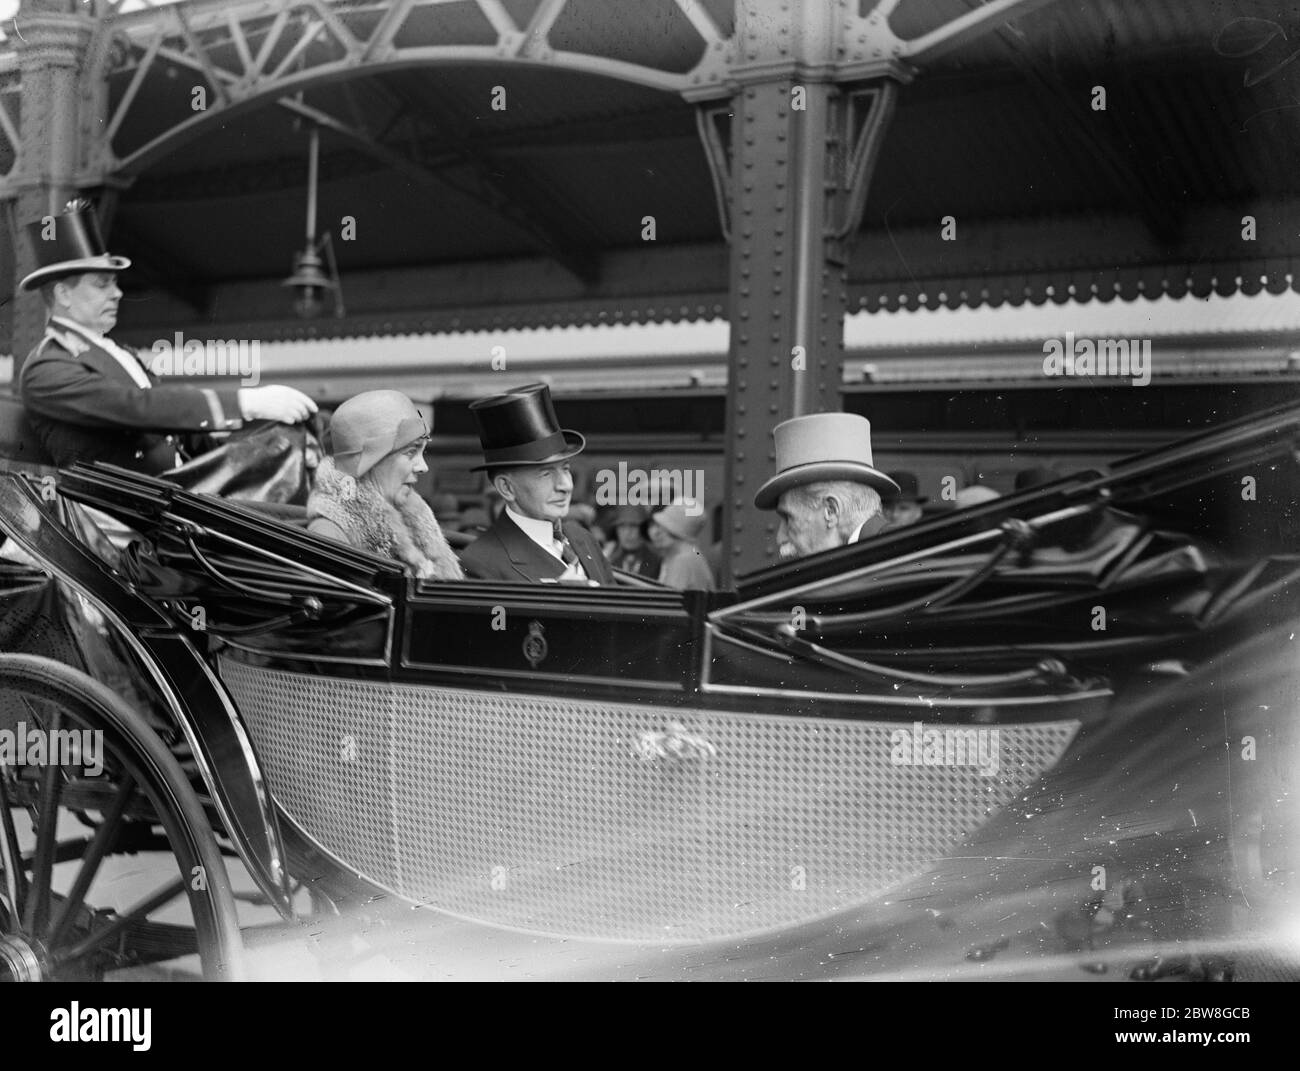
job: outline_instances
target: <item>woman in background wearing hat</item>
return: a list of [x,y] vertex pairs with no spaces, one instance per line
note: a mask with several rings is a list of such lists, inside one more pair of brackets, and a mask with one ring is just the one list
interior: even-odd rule
[[929,499],[919,493],[919,480],[913,472],[905,471],[887,472],[887,476],[898,486],[898,494],[882,496],[885,503],[884,514],[888,519],[887,530],[894,530],[918,523],[924,516],[924,507]]
[[414,488],[418,476],[429,470],[423,456],[430,430],[412,401],[398,391],[383,390],[366,392],[349,399],[336,410],[330,425],[332,452],[318,467],[315,487],[307,503],[310,531],[401,562],[408,576],[437,579],[463,579],[464,574],[431,509]]
[[658,582],[682,590],[714,590],[713,576],[697,543],[705,523],[705,515],[689,516],[683,503],[674,503],[655,513],[649,523],[647,533],[651,543],[662,558]]
[[661,567],[661,558],[645,541],[645,530],[648,520],[647,512],[639,506],[621,505],[615,510],[608,525],[614,534],[614,539],[605,549],[606,556],[615,568],[651,579],[657,578]]

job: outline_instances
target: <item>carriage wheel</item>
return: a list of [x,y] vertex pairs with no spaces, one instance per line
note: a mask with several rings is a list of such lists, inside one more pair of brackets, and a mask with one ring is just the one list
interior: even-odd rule
[[[32,655],[0,654],[0,980],[99,979],[107,972],[197,953],[208,979],[237,979],[245,972],[235,902],[218,845],[194,789],[160,737],[135,710],[99,682],[60,663]],[[130,905],[107,905],[113,894],[105,860],[142,851],[167,851],[175,858],[179,873]],[[180,920],[149,917],[180,911]]]

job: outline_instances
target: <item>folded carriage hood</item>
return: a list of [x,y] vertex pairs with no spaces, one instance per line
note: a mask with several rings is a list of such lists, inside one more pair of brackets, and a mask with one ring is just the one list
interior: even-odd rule
[[1113,672],[1124,658],[1175,658],[1214,648],[1234,627],[1256,631],[1287,616],[1293,606],[1300,563],[1300,467],[1296,462],[1300,431],[1300,406],[1291,404],[1114,464],[1105,472],[1090,471],[802,560],[780,564],[740,578],[736,603],[714,610],[708,621],[719,633],[852,672],[854,663],[898,663],[939,673],[980,665],[1023,669],[1046,657]]

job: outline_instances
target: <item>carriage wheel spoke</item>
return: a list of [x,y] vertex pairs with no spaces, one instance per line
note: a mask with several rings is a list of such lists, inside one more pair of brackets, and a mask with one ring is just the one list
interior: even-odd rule
[[[27,900],[24,919],[26,932],[33,934],[44,930],[48,920],[60,799],[62,794],[62,781],[58,767],[53,761],[47,761],[41,772],[40,806],[36,846],[33,862],[30,894]],[[52,742],[62,723],[62,711],[56,708],[45,728]],[[30,711],[32,706],[24,700]]]
[[115,839],[127,804],[135,788],[134,780],[125,773],[110,807],[106,812],[82,858],[82,864],[72,887],[62,905],[49,934],[48,943],[51,947],[57,944],[65,929],[82,905],[86,893],[93,882],[103,858]]
[[0,863],[3,867],[5,876],[5,891],[14,915],[13,923],[17,925],[26,900],[27,883],[12,813],[12,808],[4,775],[0,770],[0,825],[4,826],[0,834]]
[[115,937],[133,923],[144,921],[149,914],[185,892],[185,879],[180,878],[162,887],[149,897],[132,908],[124,915],[118,917],[90,934],[77,944],[69,948],[53,951],[53,958],[56,963],[79,959]]

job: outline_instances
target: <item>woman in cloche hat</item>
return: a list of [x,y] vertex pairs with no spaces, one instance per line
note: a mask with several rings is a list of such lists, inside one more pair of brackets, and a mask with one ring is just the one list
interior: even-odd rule
[[706,521],[701,509],[699,516],[689,516],[685,504],[676,502],[653,514],[647,529],[648,538],[662,559],[658,582],[681,590],[711,590],[715,587],[712,573],[698,545],[698,540]]
[[661,566],[660,556],[646,543],[645,530],[648,524],[648,512],[639,506],[621,505],[612,514],[608,526],[614,535],[613,541],[605,548],[606,557],[615,568],[654,580],[659,574]]
[[464,574],[432,510],[413,487],[419,475],[429,470],[423,456],[430,429],[410,399],[398,391],[380,390],[358,394],[337,408],[330,424],[331,452],[318,467],[315,487],[307,503],[310,531],[401,562],[408,576],[438,579],[463,579]]

